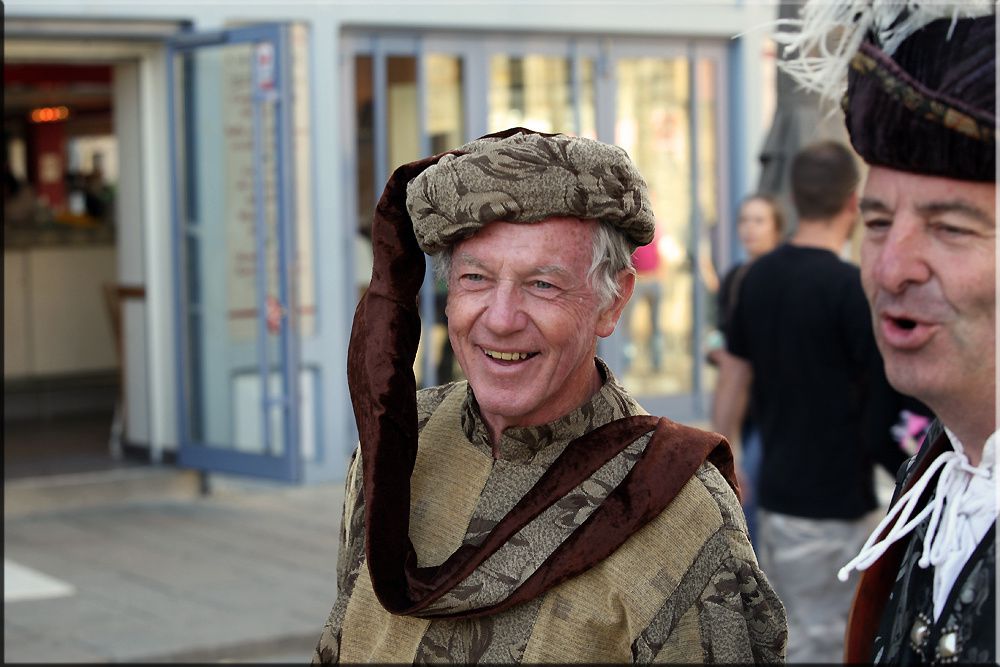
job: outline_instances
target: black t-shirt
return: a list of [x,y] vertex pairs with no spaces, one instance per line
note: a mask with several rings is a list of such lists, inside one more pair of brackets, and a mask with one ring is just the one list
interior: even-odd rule
[[888,385],[872,332],[870,315],[857,267],[845,262],[828,250],[785,244],[755,261],[743,278],[728,329],[727,346],[730,352],[749,361],[753,368],[752,413],[765,444],[757,499],[763,509],[800,517],[854,519],[877,507],[872,464],[878,462],[893,474],[906,457],[891,437],[891,429],[905,400]]

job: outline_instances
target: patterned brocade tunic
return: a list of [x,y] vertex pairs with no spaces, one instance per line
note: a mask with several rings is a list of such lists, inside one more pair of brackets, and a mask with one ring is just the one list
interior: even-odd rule
[[[361,461],[356,452],[348,475],[339,555],[337,598],[313,656],[313,663],[615,662],[782,662],[786,637],[785,611],[760,569],[746,535],[745,519],[735,495],[714,465],[705,461],[667,508],[597,566],[558,585],[537,598],[494,614],[464,620],[391,615],[376,600],[365,559]],[[596,360],[607,382],[587,405],[547,425],[505,430],[494,460],[488,432],[468,383],[458,382],[417,392],[419,447],[411,482],[410,535],[421,566],[440,564],[463,543],[479,544],[531,487],[574,438],[618,418],[646,413],[613,378],[604,363]],[[646,434],[511,539],[476,572],[435,603],[429,612],[444,613],[473,609],[509,595],[575,527],[580,525],[629,471],[650,439]]]

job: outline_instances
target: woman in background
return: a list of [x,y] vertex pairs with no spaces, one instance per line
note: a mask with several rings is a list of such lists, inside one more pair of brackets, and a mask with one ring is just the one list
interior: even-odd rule
[[[770,195],[757,193],[744,197],[739,210],[737,232],[747,256],[746,261],[731,268],[723,278],[717,296],[718,309],[717,330],[707,356],[710,363],[719,367],[728,362],[730,356],[725,347],[725,341],[730,315],[734,310],[739,291],[739,285],[748,268],[754,260],[772,250],[780,243],[784,229],[784,218],[778,201]],[[762,448],[759,432],[752,423],[750,416],[752,410],[748,410],[741,431],[741,457],[739,463],[743,473],[741,482],[744,509],[751,539],[755,541],[755,493]]]

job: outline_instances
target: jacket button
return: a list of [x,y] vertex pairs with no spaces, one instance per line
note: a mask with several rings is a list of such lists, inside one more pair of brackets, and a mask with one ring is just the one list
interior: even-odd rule
[[910,633],[910,638],[914,647],[921,647],[929,634],[929,626],[919,615],[915,620]]
[[957,653],[957,633],[954,631],[949,631],[942,634],[938,642],[938,653],[940,657],[945,659],[955,657]]

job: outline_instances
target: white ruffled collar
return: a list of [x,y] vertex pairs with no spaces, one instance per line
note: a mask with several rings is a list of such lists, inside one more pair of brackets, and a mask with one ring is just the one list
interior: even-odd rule
[[[995,446],[998,430],[987,439],[979,465],[972,466],[965,453],[965,447],[949,428],[944,428],[953,450],[941,454],[896,502],[868,539],[858,555],[837,573],[841,581],[846,581],[850,570],[866,570],[894,543],[909,534],[930,516],[918,565],[925,568],[932,564],[935,568],[935,579],[933,595],[935,619],[939,617],[948,594],[965,563],[996,519],[998,509],[995,470]],[[940,470],[932,501],[915,513],[919,499]],[[881,541],[877,538],[891,522],[892,527]]]

